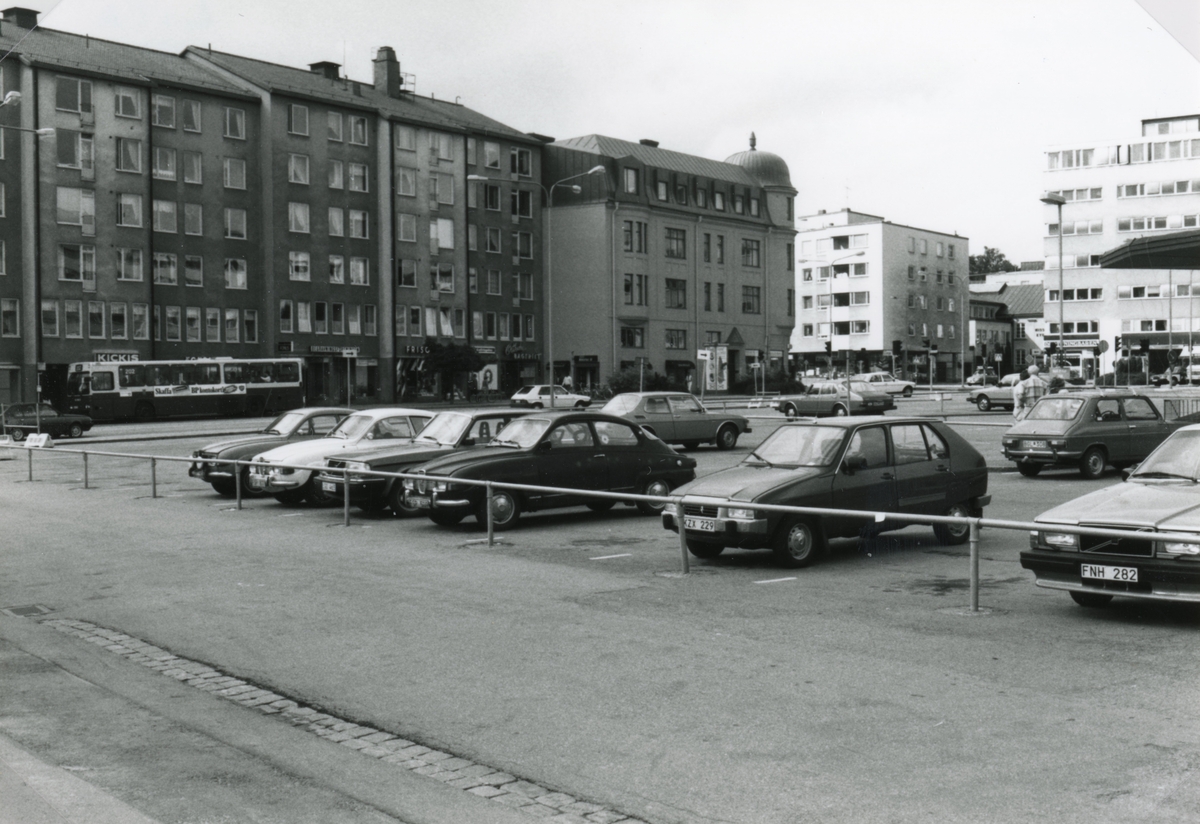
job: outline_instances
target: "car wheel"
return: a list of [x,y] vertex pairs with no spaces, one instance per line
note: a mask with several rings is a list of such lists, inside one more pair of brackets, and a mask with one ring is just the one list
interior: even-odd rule
[[911,398],[913,394],[913,388],[910,386],[906,386],[902,393],[903,397],[907,398]]
[[786,404],[783,410],[784,414],[788,417],[796,417],[798,412],[798,411],[795,405],[788,403],[790,404]]
[[305,502],[305,492],[303,488],[277,492],[272,495],[279,503],[289,506],[296,506]]
[[388,495],[388,505],[395,516],[402,517],[409,517],[414,516],[423,512],[419,508],[407,505],[404,500],[404,491],[401,483],[397,482]]
[[705,559],[714,559],[721,555],[725,547],[723,545],[704,542],[693,539],[689,537],[686,541],[689,553],[698,558]]
[[983,395],[978,397],[976,403],[979,411],[984,412],[990,411],[992,408],[992,404],[990,400],[987,396]]
[[[665,480],[659,479],[648,481],[639,494],[654,496],[667,496],[670,492],[670,486]],[[660,503],[644,501],[637,501],[637,507],[641,513],[648,515],[660,515],[665,507],[665,503]]]
[[442,526],[454,526],[461,522],[464,516],[463,514],[434,510],[429,510],[428,514],[430,519],[436,524]]
[[1098,608],[1106,606],[1113,598],[1113,596],[1104,594],[1073,591],[1069,593],[1073,601],[1080,606],[1090,608]]
[[685,450],[693,450],[698,448],[701,442],[697,441],[687,441],[682,444],[682,448]]
[[837,417],[844,417],[849,415],[849,411],[844,405],[838,404],[833,407],[832,414]]
[[[521,515],[521,507],[519,497],[513,492],[506,490],[493,491],[491,502],[492,525],[495,530],[500,531],[510,529],[518,523]],[[486,495],[481,502],[476,516],[477,520],[482,527],[486,528],[488,520],[487,510],[488,500]]]
[[82,425],[78,423],[74,423],[69,426],[68,435],[71,438],[77,438],[82,437],[83,431]]
[[1087,479],[1099,479],[1103,474],[1107,464],[1107,457],[1103,449],[1098,446],[1094,446],[1086,450],[1081,459],[1079,470],[1082,476]]
[[575,403],[575,408],[585,408],[589,405],[589,401],[581,400]]
[[155,411],[153,405],[145,401],[136,404],[134,412],[135,419],[139,421],[145,422],[154,420],[155,416]]
[[824,543],[813,524],[807,521],[796,519],[790,519],[783,522],[776,534],[772,549],[776,558],[781,565],[790,568],[799,568],[809,566],[817,560],[818,556],[824,549]]
[[386,499],[371,499],[366,501],[356,504],[356,508],[365,513],[378,513],[384,511],[388,506]]
[[611,510],[615,504],[615,500],[609,499],[597,499],[589,499],[586,503],[587,508],[595,512],[605,512]]
[[14,442],[19,442],[24,440],[26,433],[24,430],[18,427],[9,427],[7,430]]
[[531,405],[533,409],[541,409],[543,408],[543,404],[539,402],[536,402]]
[[718,432],[716,438],[716,444],[719,450],[732,450],[736,445],[738,438],[738,432],[736,427],[726,423]]
[[221,496],[227,498],[236,496],[236,489],[234,481],[226,480],[220,480],[216,481],[212,481],[211,485],[215,492]]
[[[961,545],[969,539],[970,527],[966,524],[951,524],[940,523],[932,525],[936,538],[944,545]],[[971,517],[971,513],[964,504],[960,503],[952,506],[943,514],[952,517]]]
[[1041,473],[1043,467],[1041,464],[1033,463],[1017,463],[1017,469],[1021,475],[1027,477],[1035,477]]

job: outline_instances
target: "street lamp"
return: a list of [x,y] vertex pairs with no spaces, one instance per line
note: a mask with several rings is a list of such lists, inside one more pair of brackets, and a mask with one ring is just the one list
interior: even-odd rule
[[1059,310],[1059,329],[1058,358],[1060,363],[1065,354],[1064,345],[1063,284],[1064,286],[1063,232],[1062,213],[1065,199],[1062,195],[1055,193],[1049,193],[1040,199],[1043,203],[1057,207],[1059,282],[1058,298]]

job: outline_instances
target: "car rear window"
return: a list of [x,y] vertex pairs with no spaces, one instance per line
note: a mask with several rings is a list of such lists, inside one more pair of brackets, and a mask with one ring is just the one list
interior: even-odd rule
[[605,404],[601,411],[616,415],[621,415],[630,413],[635,409],[639,401],[639,396],[635,394],[622,394],[613,398]]
[[1080,398],[1065,398],[1045,397],[1040,399],[1027,416],[1025,420],[1054,420],[1063,421],[1072,420],[1077,416],[1085,401]]

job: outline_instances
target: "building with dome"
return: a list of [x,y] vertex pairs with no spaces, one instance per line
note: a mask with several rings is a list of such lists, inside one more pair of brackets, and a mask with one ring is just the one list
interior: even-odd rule
[[[795,318],[795,195],[786,161],[774,154],[758,150],[751,134],[749,149],[719,161],[664,149],[655,140],[628,141],[598,134],[554,141],[543,149],[543,186],[547,193],[544,209],[546,354],[556,382],[571,374],[576,387],[603,383],[613,371],[640,364],[695,392],[733,390],[747,384],[761,366],[785,366]],[[699,350],[712,355],[712,366],[702,373]]]

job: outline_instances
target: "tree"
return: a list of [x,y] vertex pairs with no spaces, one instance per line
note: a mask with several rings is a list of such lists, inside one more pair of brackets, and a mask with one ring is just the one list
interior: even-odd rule
[[448,391],[454,383],[454,375],[477,371],[484,366],[482,358],[470,345],[454,343],[442,343],[433,338],[426,338],[426,345],[429,351],[425,358],[425,373],[441,374],[443,391]]
[[1019,267],[1008,260],[1004,254],[995,248],[985,246],[983,255],[973,255],[969,257],[969,274],[979,274],[995,272],[1008,272],[1017,271]]

